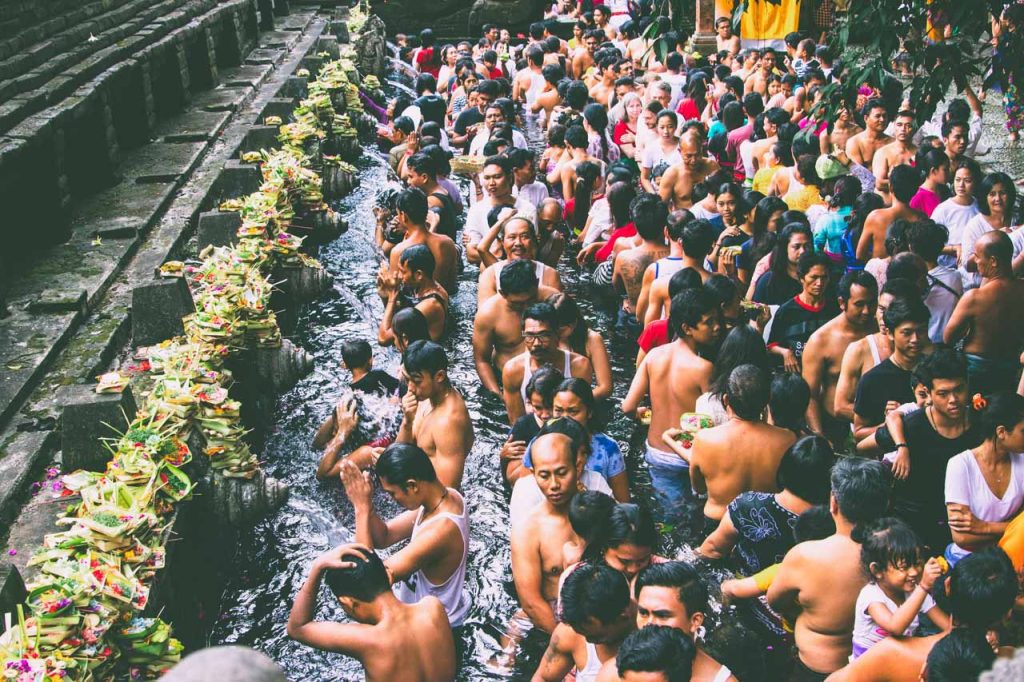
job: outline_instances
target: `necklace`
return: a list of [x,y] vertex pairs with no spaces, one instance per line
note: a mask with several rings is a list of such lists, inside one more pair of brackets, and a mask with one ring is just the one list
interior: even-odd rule
[[436,512],[440,505],[444,502],[448,495],[448,490],[446,487],[443,494],[438,502],[431,510],[427,512],[424,516],[429,516],[435,512]]

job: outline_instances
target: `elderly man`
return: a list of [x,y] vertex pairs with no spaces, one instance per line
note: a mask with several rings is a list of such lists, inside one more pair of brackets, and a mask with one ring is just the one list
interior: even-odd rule
[[[557,270],[536,259],[539,247],[537,230],[531,219],[518,215],[513,209],[504,208],[492,227],[477,246],[485,270],[480,275],[478,289],[478,306],[496,293],[500,293],[500,273],[508,263],[520,260],[525,260],[533,264],[538,280],[542,285],[561,291],[562,284]],[[499,235],[506,259],[500,260],[493,254],[491,247]]]

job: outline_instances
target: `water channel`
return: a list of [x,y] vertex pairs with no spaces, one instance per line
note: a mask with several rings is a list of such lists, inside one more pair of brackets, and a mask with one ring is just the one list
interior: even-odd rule
[[[361,186],[337,205],[352,225],[345,235],[320,250],[319,259],[335,278],[334,289],[302,312],[294,340],[314,355],[316,370],[279,399],[261,459],[268,473],[290,485],[291,499],[278,513],[242,533],[232,563],[225,567],[228,578],[220,616],[212,629],[210,644],[237,643],[261,650],[283,666],[290,680],[361,680],[360,664],[343,656],[315,651],[291,640],[284,631],[289,610],[315,556],[353,537],[353,512],[337,481],[318,482],[314,475],[319,454],[309,446],[314,431],[334,406],[345,385],[347,373],[340,368],[340,341],[351,339],[375,340],[383,310],[374,285],[380,257],[373,242],[374,224],[372,209],[381,190],[399,185],[390,177],[385,157],[375,148],[368,148],[358,163]],[[498,639],[516,606],[509,553],[507,500],[499,469],[498,452],[508,433],[503,403],[481,390],[472,357],[471,335],[476,303],[476,272],[469,268],[461,275],[458,293],[452,299],[453,331],[446,341],[452,384],[463,393],[475,425],[475,444],[468,458],[463,486],[472,516],[467,589],[473,597],[473,610],[456,638],[460,659],[458,680],[503,679],[488,669],[486,660],[499,649]],[[624,447],[634,498],[650,500],[650,487],[640,445],[646,435],[617,409],[633,375],[636,345],[614,337],[615,301],[594,291],[566,261],[561,271],[565,289],[579,304],[591,326],[604,334],[613,359],[614,394],[604,407],[604,430]],[[545,642],[530,638],[510,677],[528,680]],[[665,528],[659,554],[672,557],[689,555],[684,530]],[[393,349],[376,349],[374,366],[397,372],[399,357]],[[378,512],[386,519],[401,509],[379,489],[374,493]],[[327,603],[327,590],[322,591],[318,618],[343,620],[341,608]],[[528,126],[532,144],[538,145],[541,137]]]

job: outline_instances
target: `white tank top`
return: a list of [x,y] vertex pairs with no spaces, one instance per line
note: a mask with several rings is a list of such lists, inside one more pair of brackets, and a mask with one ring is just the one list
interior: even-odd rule
[[874,362],[874,366],[879,365],[881,361],[880,356],[879,350],[875,339],[874,334],[869,334],[866,338]]
[[592,642],[586,641],[586,647],[587,659],[586,666],[582,669],[577,669],[575,678],[576,682],[595,682],[603,664],[598,657],[596,647]]
[[[530,360],[530,353],[527,351],[521,355],[524,363],[524,373],[520,391],[525,407],[529,408],[530,403],[527,393],[527,386],[532,376],[532,372]],[[571,378],[571,355],[570,351],[562,350],[564,356],[562,373],[564,378]]]
[[470,599],[464,588],[466,572],[469,539],[468,520],[468,510],[464,497],[456,490],[448,488],[448,494],[456,497],[462,502],[463,510],[460,515],[443,512],[421,524],[423,509],[419,511],[412,533],[412,539],[424,527],[448,518],[458,528],[463,541],[462,555],[459,565],[448,579],[440,585],[434,585],[420,569],[402,582],[396,583],[394,587],[396,597],[405,604],[414,604],[428,596],[436,597],[445,608],[450,624],[454,627],[462,624],[471,606]]
[[525,94],[525,99],[528,106],[532,105],[543,90],[545,85],[545,80],[542,74],[530,70],[530,85]]
[[[496,292],[501,294],[500,275],[505,264],[509,262],[508,260],[501,260],[494,264],[494,275]],[[543,284],[544,275],[549,267],[541,261],[532,261],[535,268],[535,273],[539,284]]]
[[683,269],[683,264],[682,257],[673,257],[669,256],[661,259],[655,262],[655,272],[654,276],[656,280],[672,276],[677,272]]

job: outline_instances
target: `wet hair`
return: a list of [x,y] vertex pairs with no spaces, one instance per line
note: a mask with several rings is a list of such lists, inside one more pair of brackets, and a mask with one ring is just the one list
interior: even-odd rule
[[589,546],[602,532],[614,507],[618,503],[610,496],[601,492],[588,490],[577,493],[570,502],[568,513],[569,522],[574,532]]
[[666,228],[669,240],[677,242],[681,241],[684,227],[694,220],[693,213],[686,209],[671,211],[667,217]]
[[422,312],[412,306],[396,312],[392,320],[392,331],[398,337],[407,339],[410,343],[422,340],[430,340],[428,321]]
[[680,239],[683,249],[687,256],[699,260],[707,256],[711,251],[716,238],[715,230],[709,221],[702,219],[688,221],[683,227]]
[[523,313],[522,318],[523,327],[525,328],[525,322],[529,319],[546,324],[552,333],[556,333],[558,325],[557,315],[553,306],[546,302],[538,302],[528,306]]
[[1002,186],[1007,196],[1004,212],[1007,217],[1012,216],[1017,197],[1017,192],[1014,181],[1006,173],[1000,172],[993,172],[984,175],[975,190],[975,194],[979,211],[984,215],[989,216],[991,212],[988,201],[988,194],[998,185]]
[[483,167],[485,168],[492,165],[499,167],[507,178],[511,177],[512,167],[507,157],[501,154],[488,156],[485,160]]
[[546,406],[550,406],[559,386],[564,378],[560,370],[550,366],[543,366],[533,373],[529,381],[526,386],[526,394],[528,397],[536,393],[541,396],[543,402]]
[[748,118],[753,119],[764,112],[764,101],[760,94],[756,92],[750,92],[743,96],[742,105],[746,113]]
[[729,306],[738,300],[740,293],[735,281],[727,276],[716,273],[710,276],[704,286],[706,291],[714,295],[718,302],[719,307],[724,308]]
[[833,208],[846,207],[852,207],[861,194],[862,187],[859,180],[850,174],[836,179],[833,185],[832,194],[829,200],[829,206]]
[[586,149],[590,143],[586,132],[581,125],[572,125],[566,129],[564,137],[566,146],[579,149]]
[[533,150],[521,148],[513,148],[506,153],[507,158],[508,158],[513,169],[518,169],[522,168],[531,162],[535,160],[536,156]]
[[607,566],[587,563],[582,563],[567,576],[560,590],[560,598],[562,606],[562,621],[577,631],[592,618],[604,624],[610,624],[621,617],[630,604],[629,586],[624,576],[619,572]]
[[926,659],[927,682],[958,682],[977,679],[981,673],[990,669],[995,661],[996,656],[984,633],[963,628],[954,628],[933,646]]
[[634,595],[638,599],[643,587],[663,587],[677,590],[678,601],[685,607],[688,615],[692,616],[697,613],[709,613],[709,597],[708,590],[696,568],[690,563],[676,560],[651,564],[640,572],[635,580]]
[[704,285],[698,272],[691,267],[686,267],[678,271],[669,277],[668,288],[668,292],[670,299],[674,297],[679,293],[687,289],[699,289]]
[[827,504],[818,504],[807,509],[798,516],[793,528],[793,535],[796,543],[824,539],[835,534],[836,530],[835,522],[831,515]]
[[895,198],[904,203],[909,203],[922,183],[922,175],[921,171],[914,167],[906,164],[901,164],[896,166],[891,170],[889,178],[892,193]]
[[839,459],[833,467],[831,477],[831,492],[836,501],[839,511],[846,520],[856,525],[872,521],[885,513],[889,504],[890,477],[888,472],[881,462],[851,457]]
[[575,203],[572,217],[573,227],[577,230],[582,230],[590,213],[593,192],[599,180],[601,170],[599,164],[589,161],[584,161],[577,164],[575,171],[576,177],[574,192]]
[[556,323],[558,327],[574,326],[566,342],[574,352],[585,354],[587,340],[589,332],[589,327],[582,315],[574,299],[570,296],[562,292],[558,292],[548,297],[546,302],[554,308],[556,316]]
[[[883,517],[857,526],[853,534],[853,539],[861,544],[861,553],[860,560],[862,571],[870,581],[876,580],[876,571],[884,571],[890,566],[897,568],[919,565],[923,561],[924,549],[921,539],[904,520],[894,517]],[[872,563],[877,567],[872,569]]]
[[407,135],[411,133],[415,130],[415,122],[410,118],[406,116],[397,116],[394,120],[393,127]]
[[432,279],[436,265],[435,259],[429,248],[425,245],[421,244],[414,244],[406,248],[401,254],[399,258],[400,263],[407,266],[412,271],[421,272]]
[[820,435],[808,435],[801,438],[788,448],[781,459],[777,474],[777,484],[780,489],[786,489],[801,499],[816,505],[827,504],[829,497],[831,471],[836,459],[833,449],[828,441]]
[[859,286],[865,289],[877,299],[878,293],[878,288],[877,281],[872,274],[862,270],[856,270],[845,273],[839,281],[837,289],[837,296],[844,301],[849,301],[853,286]]
[[583,118],[595,131],[599,135],[602,153],[602,157],[607,159],[608,155],[608,142],[606,132],[609,123],[607,111],[602,105],[595,103],[587,104],[583,109]]
[[810,388],[804,378],[799,374],[788,372],[781,372],[773,375],[770,386],[770,392],[768,404],[774,426],[791,430],[795,435],[800,436],[810,432],[806,423],[806,414],[811,396]]
[[343,341],[340,346],[342,360],[346,367],[352,370],[365,368],[370,362],[372,358],[372,351],[368,342],[362,339]]
[[692,327],[696,327],[704,316],[713,313],[717,310],[718,304],[717,298],[703,289],[687,289],[670,299],[669,324],[670,335],[674,338],[682,333],[682,326]]
[[434,176],[448,176],[451,172],[450,160],[452,155],[451,152],[445,150],[437,144],[432,145],[426,145],[422,147],[420,152],[428,156],[432,160]]
[[591,415],[596,407],[596,402],[591,385],[588,381],[574,377],[566,377],[558,386],[555,393],[569,392],[574,394],[581,400],[588,411]]
[[364,554],[353,550],[342,558],[352,565],[344,568],[327,568],[322,575],[324,580],[335,597],[348,597],[361,602],[369,602],[391,589],[388,572],[379,556],[372,550]]
[[918,153],[917,166],[926,177],[933,171],[944,166],[950,166],[949,158],[943,149],[930,148]]
[[410,443],[392,443],[381,454],[375,465],[376,474],[382,479],[405,489],[408,481],[436,482],[438,480],[435,469],[427,453],[418,446]]
[[822,183],[816,171],[815,167],[817,156],[810,154],[801,154],[796,161],[796,169],[804,184],[820,187]]
[[962,559],[953,567],[949,579],[949,597],[946,601],[947,610],[957,625],[983,633],[1001,621],[1013,606],[1019,590],[1018,577],[1010,560],[1005,551],[997,547],[990,547],[972,553]]
[[732,370],[742,365],[753,365],[764,368],[768,366],[769,356],[762,335],[748,325],[739,325],[730,330],[723,341],[713,364],[709,392],[720,399],[725,393]]
[[898,297],[888,306],[883,315],[883,322],[892,335],[899,325],[909,322],[926,325],[930,319],[930,312],[923,302],[917,297]]
[[1016,393],[1006,392],[1000,392],[986,398],[987,403],[981,412],[981,431],[984,439],[995,439],[997,429],[1001,426],[1010,431],[1024,420],[1024,397]]
[[420,224],[426,220],[428,209],[428,203],[427,198],[424,192],[418,188],[413,187],[404,189],[398,192],[395,203],[398,210],[408,215],[410,220],[415,223]]
[[503,294],[520,294],[535,291],[539,284],[533,262],[528,260],[518,260],[507,263],[499,274],[500,287]]
[[797,274],[799,278],[803,278],[815,267],[824,267],[826,271],[826,278],[830,270],[831,261],[825,254],[809,248],[802,253],[797,264]]
[[613,225],[617,228],[623,227],[630,222],[630,208],[633,201],[637,195],[635,187],[631,183],[621,182],[614,182],[609,186],[606,194]]
[[589,96],[589,92],[586,84],[581,81],[574,80],[569,83],[566,89],[564,99],[564,103],[573,110],[580,111],[585,105]]
[[602,564],[605,551],[627,544],[654,549],[660,537],[651,514],[646,507],[633,503],[618,503],[611,511],[604,526],[595,537],[593,542],[589,544],[583,555],[583,561]]
[[782,126],[790,122],[790,114],[780,107],[773,107],[765,110],[765,118],[766,122],[774,124],[777,127]]
[[930,263],[937,261],[949,239],[949,229],[929,219],[912,223],[908,231],[908,239],[910,251]]
[[922,258],[916,254],[905,251],[892,256],[890,261],[886,269],[887,278],[898,279],[905,279],[915,283],[919,283],[927,275],[928,267]]
[[668,210],[666,205],[657,194],[645,193],[636,197],[630,204],[630,216],[641,238],[648,241],[654,241],[663,235],[668,215]]
[[541,436],[551,434],[563,435],[570,439],[570,445],[574,459],[581,450],[588,456],[590,451],[590,436],[587,429],[570,417],[560,417],[548,421],[540,430],[535,440]]
[[752,239],[749,258],[750,264],[755,264],[771,251],[777,239],[777,234],[768,230],[772,215],[779,211],[787,209],[787,205],[781,198],[774,196],[768,196],[758,201],[755,206],[753,219],[751,223]]
[[733,369],[726,384],[725,399],[735,415],[741,419],[748,421],[759,421],[769,402],[770,392],[770,382],[768,373],[763,369],[751,364],[744,364]]
[[407,375],[412,375],[426,373],[432,375],[441,371],[448,371],[448,359],[443,347],[433,341],[425,340],[418,340],[411,343],[403,354],[402,359],[402,364]]
[[800,223],[788,223],[778,235],[770,260],[770,269],[773,279],[779,279],[788,278],[788,267],[789,261],[788,250],[789,244],[794,236],[798,234],[804,235],[810,241],[814,240],[810,228]]
[[624,678],[627,672],[661,673],[666,682],[688,682],[691,678],[696,649],[693,641],[682,633],[679,629],[667,626],[649,625],[629,634],[622,643],[615,658],[617,674]]

